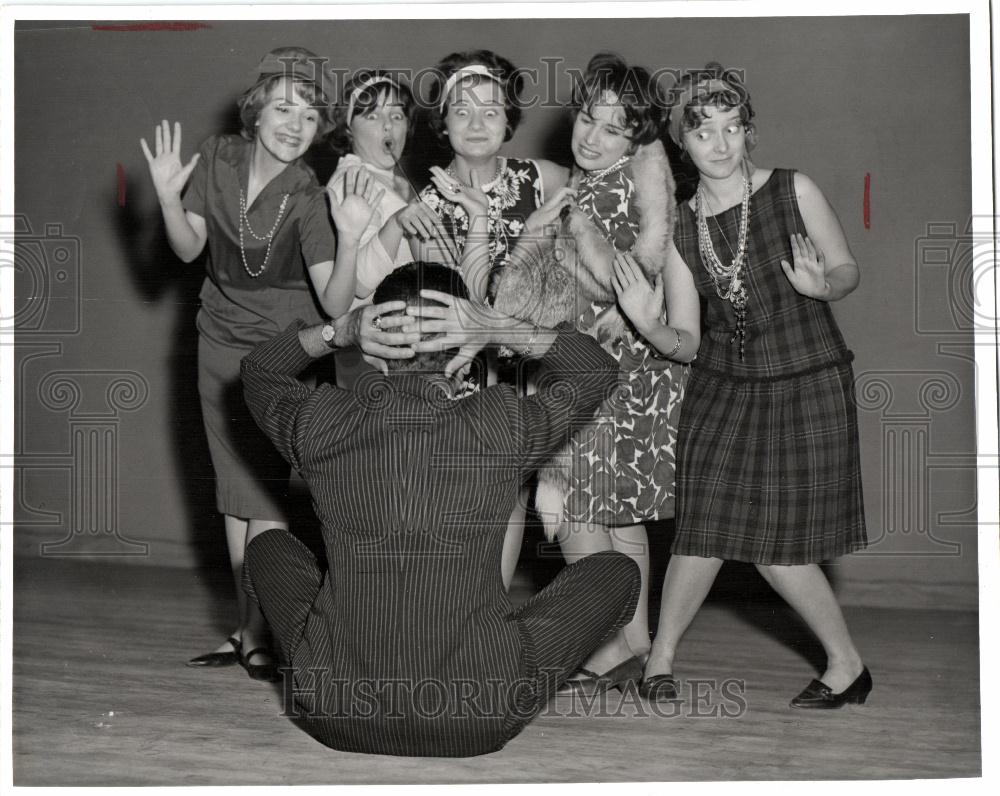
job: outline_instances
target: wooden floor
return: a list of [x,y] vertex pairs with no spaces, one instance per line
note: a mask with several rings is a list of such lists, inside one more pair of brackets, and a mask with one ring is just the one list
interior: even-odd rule
[[[229,585],[190,571],[36,558],[15,561],[13,721],[14,784],[19,785],[198,785],[466,783],[971,777],[981,773],[977,617],[971,613],[847,609],[848,620],[873,674],[875,688],[866,706],[827,712],[800,712],[789,709],[786,702],[814,676],[820,652],[782,605],[763,603],[753,610],[718,601],[707,604],[686,637],[677,674],[686,681],[680,706],[655,715],[633,695],[613,695],[587,712],[571,701],[557,700],[501,752],[477,758],[437,759],[379,757],[335,752],[320,745],[281,715],[278,687],[249,680],[240,667],[203,671],[183,666],[184,660],[217,644],[227,629]],[[521,583],[515,596],[523,600],[529,590]]]

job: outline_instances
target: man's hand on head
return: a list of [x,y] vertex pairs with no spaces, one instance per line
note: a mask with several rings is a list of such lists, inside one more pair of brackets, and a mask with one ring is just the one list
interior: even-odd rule
[[[404,313],[406,306],[405,301],[394,301],[376,305],[365,305],[343,315],[328,324],[323,324],[301,330],[299,334],[300,343],[310,356],[320,357],[334,350],[359,347],[369,362],[384,372],[387,370],[384,359],[410,359],[416,354],[411,345],[420,339],[415,320]],[[333,330],[332,338],[323,332],[329,328]]]
[[369,363],[386,372],[385,359],[409,359],[416,355],[412,345],[420,341],[420,334],[416,329],[416,321],[405,313],[406,303],[400,300],[359,307],[334,322],[336,332],[334,340],[337,347],[358,346]]

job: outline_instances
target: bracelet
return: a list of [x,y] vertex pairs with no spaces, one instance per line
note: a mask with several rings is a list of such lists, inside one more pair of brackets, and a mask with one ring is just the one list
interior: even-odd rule
[[650,348],[651,355],[657,359],[671,359],[680,349],[682,345],[682,339],[679,330],[675,327],[669,327],[675,332],[676,338],[676,342],[672,349],[668,352],[662,353],[654,347]]

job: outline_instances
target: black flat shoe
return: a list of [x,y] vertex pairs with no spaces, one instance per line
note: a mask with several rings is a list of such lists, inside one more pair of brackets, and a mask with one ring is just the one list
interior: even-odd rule
[[813,679],[807,687],[790,702],[791,707],[815,709],[834,709],[839,708],[846,704],[864,704],[873,686],[872,679],[868,669],[864,667],[863,671],[849,687],[838,694],[834,694],[828,685],[819,680]]
[[241,663],[240,654],[241,642],[233,636],[226,639],[233,647],[232,651],[213,652],[198,656],[187,661],[186,666],[199,667],[203,666],[212,667],[228,666]]
[[671,674],[660,674],[649,677],[643,677],[638,689],[638,693],[641,697],[650,701],[659,702],[677,701],[679,697],[677,683]]
[[642,664],[638,657],[632,656],[603,674],[598,674],[582,667],[576,671],[584,676],[566,680],[556,691],[557,695],[581,694],[592,695],[599,694],[612,688],[617,688],[623,693],[629,682],[638,682],[642,676]]
[[269,682],[278,682],[280,678],[277,667],[273,661],[265,664],[256,664],[250,663],[250,659],[256,654],[262,654],[270,657],[271,654],[267,647],[259,646],[240,656],[240,662],[248,674],[251,679]]

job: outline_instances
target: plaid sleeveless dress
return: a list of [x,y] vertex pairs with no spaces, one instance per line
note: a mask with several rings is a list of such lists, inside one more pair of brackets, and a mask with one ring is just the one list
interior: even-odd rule
[[[693,273],[698,291],[707,304],[701,347],[692,368],[678,428],[676,537],[671,551],[677,554],[784,565],[820,562],[866,547],[852,354],[846,347],[828,303],[799,295],[785,277],[779,261],[793,262],[789,235],[806,231],[797,203],[792,170],[777,169],[752,196],[744,278],[748,295],[744,360],[740,358],[733,305],[719,297],[700,256],[696,215],[686,202],[679,207],[674,242]],[[707,220],[716,254],[726,263],[738,239],[740,205]]]

